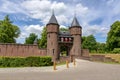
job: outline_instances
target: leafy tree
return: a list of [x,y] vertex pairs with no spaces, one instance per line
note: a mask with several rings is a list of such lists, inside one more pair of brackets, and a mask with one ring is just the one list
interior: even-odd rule
[[60,28],[60,31],[68,31],[70,29],[66,28]]
[[86,36],[82,36],[82,44],[86,39],[87,37]]
[[95,50],[96,52],[96,43],[97,43],[93,35],[88,35],[90,36],[84,37],[82,38],[83,42],[82,40],[82,48],[85,49],[89,49],[90,51],[90,52]]
[[29,38],[28,36],[25,40],[25,44],[34,44],[35,39],[37,39],[37,35],[34,33],[30,33]]
[[106,41],[107,45],[107,49],[110,51],[111,51],[115,48],[120,48],[120,21],[117,21],[115,22],[111,25],[110,30],[108,33],[107,38],[107,43]]
[[47,31],[46,27],[44,27],[41,34],[41,37],[38,42],[39,42],[39,47],[42,48],[46,48],[47,46]]
[[100,53],[105,53],[106,51],[106,44],[105,43],[101,43],[97,42],[96,46],[97,48],[97,52]]
[[15,38],[18,38],[20,33],[20,29],[15,25],[12,24],[12,20],[11,22],[8,15],[6,15],[3,21],[2,19],[0,22],[0,43],[15,43],[16,42]]

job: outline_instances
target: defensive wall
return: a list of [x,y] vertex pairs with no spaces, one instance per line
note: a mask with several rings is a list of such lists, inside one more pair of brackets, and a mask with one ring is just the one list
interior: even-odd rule
[[17,57],[22,57],[35,56],[46,56],[47,54],[46,53],[46,49],[40,49],[39,50],[38,45],[32,44],[17,44],[11,43],[3,44],[4,43],[0,44],[0,56],[4,56]]
[[[38,48],[38,45],[34,44],[22,44],[8,43],[0,43],[0,56],[4,56],[15,57],[21,57],[36,56],[47,56],[47,52],[46,49],[42,49]],[[85,57],[89,56],[89,50],[87,49],[82,49],[82,56],[86,56]]]

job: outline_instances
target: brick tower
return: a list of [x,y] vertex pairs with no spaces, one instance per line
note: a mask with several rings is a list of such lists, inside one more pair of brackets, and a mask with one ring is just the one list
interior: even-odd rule
[[47,32],[47,55],[52,57],[53,62],[54,61],[58,59],[58,37],[59,29],[59,25],[55,16],[53,12],[52,15],[47,25],[46,24]]
[[82,28],[79,24],[78,19],[77,21],[76,15],[73,20],[70,28],[69,27],[70,33],[73,37],[73,44],[72,48],[70,52],[71,55],[77,56],[81,56],[82,55],[81,52],[81,39],[82,31],[81,33]]

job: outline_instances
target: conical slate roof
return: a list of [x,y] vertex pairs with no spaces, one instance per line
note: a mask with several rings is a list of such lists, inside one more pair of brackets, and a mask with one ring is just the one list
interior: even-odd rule
[[48,23],[49,24],[57,24],[58,25],[57,19],[56,18],[54,14],[55,13],[53,13]]
[[71,27],[76,26],[76,27],[80,27],[79,23],[76,17],[75,16],[72,22]]
[[37,44],[38,40],[37,42],[37,38],[35,38],[34,43],[35,44]]

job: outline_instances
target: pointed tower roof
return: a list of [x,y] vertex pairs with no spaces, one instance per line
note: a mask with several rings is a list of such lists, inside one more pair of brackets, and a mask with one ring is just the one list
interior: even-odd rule
[[72,27],[77,26],[75,27],[80,27],[79,23],[76,17],[76,15],[73,19],[71,26]]
[[39,43],[38,42],[37,38],[35,38],[34,43],[35,44]]
[[53,12],[51,17],[48,23],[49,24],[55,24],[59,25],[56,18],[54,14],[54,12]]

